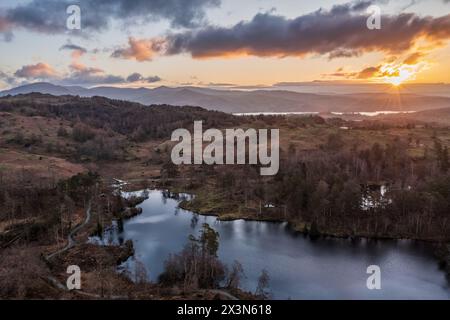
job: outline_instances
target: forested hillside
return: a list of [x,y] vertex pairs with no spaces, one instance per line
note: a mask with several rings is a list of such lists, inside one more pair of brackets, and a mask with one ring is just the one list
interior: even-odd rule
[[[438,245],[450,241],[450,166],[449,162],[450,132],[446,124],[403,118],[398,122],[392,117],[367,121],[348,121],[337,118],[324,119],[318,116],[261,116],[239,117],[195,107],[149,106],[97,97],[87,98],[32,94],[0,98],[0,242],[6,258],[0,262],[0,281],[7,284],[0,289],[0,295],[35,297],[61,296],[56,289],[48,290],[48,280],[51,274],[64,275],[58,265],[81,259],[90,276],[99,279],[114,279],[116,284],[109,294],[114,295],[124,291],[145,296],[184,279],[189,275],[172,273],[184,259],[198,259],[197,255],[189,256],[183,255],[167,264],[174,270],[167,270],[159,286],[135,286],[113,272],[116,265],[133,253],[129,245],[118,248],[104,248],[85,243],[88,237],[102,232],[114,220],[122,221],[140,212],[133,206],[143,199],[128,202],[117,196],[111,184],[114,178],[128,181],[131,188],[140,189],[149,187],[167,189],[176,192],[187,191],[196,195],[192,200],[181,202],[182,207],[203,214],[216,215],[223,220],[242,219],[277,221],[288,221],[292,229],[315,238],[330,236],[358,238],[407,238],[433,241]],[[280,129],[280,170],[276,176],[260,177],[258,165],[175,166],[169,157],[174,143],[170,141],[172,131],[179,128],[191,129],[195,120],[204,120],[204,128],[235,128]],[[56,258],[41,260],[64,246],[74,226],[82,224],[88,211],[92,216],[77,238],[80,244]],[[221,280],[231,277],[213,255],[207,259],[220,269]],[[20,274],[26,274],[21,289],[16,289]],[[205,280],[208,286],[217,286],[217,278]],[[23,256],[29,256],[27,264],[17,268]],[[98,265],[106,265],[109,272],[99,271]],[[91,292],[105,289],[92,286]]]

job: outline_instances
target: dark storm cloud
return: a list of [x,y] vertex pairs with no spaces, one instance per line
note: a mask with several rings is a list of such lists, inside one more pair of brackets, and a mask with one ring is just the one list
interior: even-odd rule
[[75,1],[63,0],[34,0],[30,2],[0,11],[0,32],[5,34],[16,28],[21,28],[44,33],[61,33],[66,31],[67,7],[73,4],[79,5],[81,9],[81,24],[82,30],[91,31],[100,31],[108,28],[109,24],[113,19],[128,23],[137,23],[150,20],[168,19],[173,27],[192,27],[200,25],[203,21],[205,16],[205,8],[220,6],[220,0],[104,0],[79,0]]
[[189,53],[195,58],[203,58],[238,55],[248,55],[264,57],[271,56],[283,57],[288,56],[302,56],[308,54],[329,54],[330,58],[337,57],[353,56],[370,51],[381,51],[392,54],[410,49],[417,39],[423,37],[436,42],[450,38],[450,14],[439,18],[427,17],[420,17],[413,13],[404,13],[393,16],[382,15],[382,26],[380,30],[368,30],[367,25],[368,14],[364,11],[371,2],[360,2],[356,4],[338,5],[328,11],[321,9],[315,12],[290,19],[268,13],[256,15],[251,21],[239,23],[229,28],[208,26],[196,32],[190,31],[167,36],[165,54]]

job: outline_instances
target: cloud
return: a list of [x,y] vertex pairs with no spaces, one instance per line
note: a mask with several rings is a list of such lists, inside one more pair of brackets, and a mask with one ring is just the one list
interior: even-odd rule
[[153,83],[158,82],[162,80],[159,76],[144,77],[137,73],[132,74],[125,78],[121,76],[106,74],[101,70],[94,68],[86,68],[84,69],[73,72],[62,80],[61,81],[62,84],[79,85],[89,86],[107,84],[120,84],[140,82],[145,83]]
[[127,77],[127,81],[130,82],[136,82],[141,80],[142,79],[142,75],[138,73],[135,73],[131,74],[131,75]]
[[420,58],[421,58],[426,55],[425,54],[421,52],[416,52],[410,55],[404,60],[403,64],[413,65],[419,62]]
[[38,63],[34,65],[27,65],[16,71],[14,75],[17,77],[21,78],[32,79],[47,79],[54,78],[58,76],[57,72],[48,64],[46,63]]
[[1,18],[0,16],[0,32],[4,32],[9,29],[10,26],[8,22],[5,18]]
[[103,0],[99,1],[81,0],[74,1],[68,0],[33,0],[23,4],[19,4],[14,7],[6,9],[0,15],[0,32],[9,32],[16,28],[21,28],[37,32],[53,34],[66,32],[66,20],[68,16],[65,11],[69,5],[76,4],[81,7],[81,21],[82,31],[101,31],[109,28],[111,21],[121,21],[126,25],[132,23],[139,23],[164,19],[169,21],[173,27],[185,27],[190,28],[200,26],[204,21],[206,9],[220,6],[220,0],[123,0]]
[[375,66],[369,66],[359,71],[352,71],[348,72],[341,68],[337,69],[334,73],[326,74],[322,74],[322,77],[327,78],[342,78],[350,80],[368,80],[380,82],[380,81],[397,84],[416,79],[417,74],[429,68],[429,61],[419,59],[427,54],[423,52],[416,52],[406,56],[406,58],[397,58],[389,57]]
[[61,80],[61,84],[78,85],[85,85],[112,84],[117,84],[125,82],[124,77],[108,74],[106,74],[103,69],[92,67],[88,67],[83,64],[76,61],[73,61],[70,66],[71,72]]
[[159,82],[162,80],[159,76],[152,76],[144,78],[144,81],[148,83],[152,83]]
[[7,42],[11,41],[13,38],[13,34],[11,30],[11,24],[4,18],[0,16],[0,34],[4,41]]
[[87,74],[93,74],[104,73],[104,71],[102,69],[93,67],[88,67],[78,62],[72,62],[71,66],[70,64],[70,68],[73,72],[77,72]]
[[87,49],[83,47],[70,43],[68,43],[64,45],[59,49],[62,50],[67,50],[78,51],[84,54],[87,53]]
[[0,81],[12,85],[19,83],[18,78],[24,78],[32,82],[33,81],[50,80],[54,83],[64,85],[75,85],[88,86],[103,85],[122,84],[139,82],[144,83],[154,83],[163,80],[158,76],[143,76],[139,73],[133,73],[126,77],[106,73],[103,69],[95,67],[89,67],[75,60],[69,65],[69,72],[61,73],[56,72],[53,67],[46,63],[38,63],[34,65],[27,65],[18,70],[14,73],[14,77],[5,73],[0,70]]
[[[44,63],[39,63],[35,65],[27,65],[16,71],[14,75],[18,78],[25,78],[28,80],[35,80],[50,79],[56,83],[64,85],[78,85],[91,86],[105,84],[121,84],[137,82],[148,83],[154,83],[162,80],[159,76],[153,76],[145,77],[138,73],[133,73],[125,78],[121,76],[106,73],[103,69],[100,68],[87,66],[79,61],[80,55],[76,54],[72,54],[72,61],[69,67],[69,71],[64,74],[60,75],[48,64]],[[62,50],[73,50],[73,53],[82,53],[87,52],[87,50],[79,46],[71,44],[66,44],[59,49]],[[10,77],[3,73],[0,73],[0,80],[12,84],[16,82],[14,78]]]
[[89,86],[107,84],[120,84],[125,82],[124,78],[120,76],[113,75],[107,74],[95,74],[82,72],[78,73],[73,73],[73,74],[61,80],[60,83],[66,85],[76,85]]
[[75,45],[71,43],[67,43],[60,48],[60,52],[62,50],[68,50],[72,51],[72,58],[73,60],[77,60],[81,57],[88,52],[86,48],[76,45]]
[[133,73],[127,77],[126,81],[131,83],[136,82],[142,82],[153,83],[158,82],[162,80],[159,76],[155,76],[145,77],[143,76],[139,73]]
[[1,71],[0,72],[0,80],[5,83],[11,85],[17,84],[16,83],[16,79],[13,77]]
[[230,83],[223,83],[211,82],[207,84],[208,86],[215,87],[229,87],[236,86],[236,84]]
[[269,13],[258,13],[251,21],[243,21],[231,27],[210,26],[194,31],[189,31],[167,35],[161,54],[172,55],[184,53],[188,53],[195,58],[230,57],[235,56],[279,57],[294,56],[299,57],[311,54],[328,54],[330,58],[356,56],[366,52],[378,51],[390,54],[401,53],[411,49],[418,39],[424,39],[437,44],[450,38],[450,14],[436,18],[428,16],[421,17],[413,13],[403,13],[396,15],[382,15],[382,28],[378,30],[369,30],[366,25],[368,16],[365,11],[370,2],[358,2],[354,4],[350,4],[335,6],[330,10],[320,10],[291,19]]
[[145,40],[147,39],[140,40],[130,37],[128,41],[128,46],[123,48],[118,49],[113,52],[111,56],[115,58],[134,59],[140,62],[147,61],[151,61],[152,59],[157,53],[162,51],[165,43],[164,40],[159,39]]
[[114,75],[110,74],[106,74],[104,70],[100,68],[94,67],[89,67],[84,64],[80,62],[80,58],[89,51],[87,49],[78,45],[73,44],[69,42],[61,47],[60,50],[68,50],[72,51],[72,61],[69,67],[70,71],[65,77],[60,80],[60,83],[66,85],[83,85],[90,86],[104,84],[117,84],[124,83],[125,79],[121,76]]
[[84,85],[88,86],[106,84],[123,84],[127,83],[140,82],[151,83],[158,82],[162,80],[160,77],[156,76],[145,77],[138,73],[134,73],[125,78],[121,76],[109,74],[106,74],[105,71],[99,68],[85,66],[84,64],[77,62],[73,62],[70,66],[71,72],[63,79],[61,81],[62,84],[79,85]]
[[331,60],[337,58],[348,58],[361,56],[362,52],[361,51],[353,50],[338,49],[331,52],[330,53],[328,57],[330,61]]
[[[381,63],[380,65],[367,67],[359,71],[353,72],[345,72],[343,68],[340,68],[333,73],[326,74],[321,75],[325,77],[330,77],[343,78],[357,80],[364,80],[378,78],[389,75],[383,70],[383,66]],[[396,75],[391,73],[390,75]]]
[[378,66],[374,67],[368,67],[355,74],[357,79],[369,79],[375,77],[379,75],[381,66]]

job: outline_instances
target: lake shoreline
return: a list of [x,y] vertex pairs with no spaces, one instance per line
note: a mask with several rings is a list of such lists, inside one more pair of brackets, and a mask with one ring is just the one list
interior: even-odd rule
[[[308,236],[313,239],[324,238],[346,239],[357,240],[365,239],[370,240],[391,240],[395,241],[404,240],[409,240],[430,243],[433,247],[433,254],[439,264],[445,271],[450,281],[450,243],[447,239],[423,238],[412,237],[399,234],[397,235],[382,235],[360,231],[352,234],[341,230],[320,227],[320,229],[305,221],[293,220],[271,217],[266,217],[256,216],[248,212],[239,212],[233,211],[220,214],[210,210],[207,207],[192,205],[192,200],[183,200],[179,202],[178,207],[184,210],[187,210],[199,215],[209,217],[216,217],[218,221],[235,221],[239,220],[260,222],[279,223],[287,223],[290,230],[296,233]],[[169,185],[163,185],[158,181],[153,181],[156,183],[149,189],[156,190],[166,190],[173,194],[179,194],[184,193],[196,196],[196,190],[185,189],[181,190],[177,187]],[[139,184],[131,183],[127,185],[128,190],[140,191]],[[222,207],[226,211],[230,209]],[[220,202],[217,203],[220,207]]]
[[[242,300],[257,300],[260,298],[249,291],[246,291],[240,288],[228,288],[206,289],[200,289],[189,292],[184,292],[175,288],[167,288],[158,283],[149,283],[156,288],[158,293],[152,296],[153,298],[161,294],[161,299],[180,300],[190,299],[213,300],[230,300],[230,297]],[[115,192],[119,191],[119,195],[122,200],[123,207],[116,211],[114,217],[105,223],[112,227],[114,221],[122,225],[119,229],[123,228],[124,223],[143,214],[143,210],[140,206],[148,199],[148,195],[141,193],[144,191],[161,191],[165,188],[139,188],[119,179],[120,183],[115,186]],[[88,243],[83,245],[101,249],[110,249],[111,253],[115,260],[114,263],[109,264],[117,269],[128,260],[136,255],[135,247],[135,243],[131,238],[123,242],[125,243],[116,244]],[[104,234],[100,234],[95,233],[90,236],[100,237],[103,241]],[[127,276],[125,276],[127,280],[133,282],[133,280]],[[127,191],[122,190],[126,186]],[[80,256],[84,255],[80,251]],[[120,271],[119,275],[124,275]],[[124,192],[129,194],[127,197]],[[165,293],[159,293],[160,291]]]
[[[217,224],[218,231],[222,235],[223,230],[232,230],[228,228],[235,228],[240,225],[239,230],[244,230],[240,228],[245,228],[245,230],[253,230],[252,232],[257,232],[255,231],[259,229],[258,234],[252,233],[256,237],[251,236],[248,240],[247,244],[256,242],[261,244],[254,244],[259,248],[263,242],[259,242],[265,238],[258,238],[259,231],[267,230],[270,235],[269,238],[275,238],[280,239],[277,241],[285,241],[285,235],[280,238],[277,232],[281,232],[284,234],[287,230],[286,237],[293,239],[298,239],[299,243],[292,243],[292,253],[296,252],[297,250],[301,250],[303,252],[309,252],[308,250],[304,251],[300,249],[307,243],[306,246],[313,246],[319,250],[329,247],[331,245],[336,246],[336,249],[341,248],[336,252],[348,252],[344,254],[347,255],[353,251],[351,250],[356,250],[360,252],[366,257],[370,257],[370,250],[366,252],[364,248],[367,246],[372,249],[379,248],[391,248],[392,252],[397,252],[401,255],[404,255],[404,246],[406,245],[412,249],[415,248],[421,248],[422,252],[426,255],[421,258],[426,257],[425,261],[429,261],[427,265],[432,265],[437,268],[438,264],[431,254],[430,247],[425,241],[400,241],[404,239],[381,238],[377,239],[373,237],[355,237],[350,239],[344,240],[344,237],[337,237],[326,236],[322,235],[317,241],[310,241],[314,239],[307,234],[302,232],[296,231],[289,224],[284,221],[270,219],[270,221],[266,220],[258,219],[249,219],[248,217],[245,219],[241,219],[237,218],[232,220],[228,220],[229,223]],[[162,233],[161,238],[156,236],[160,231],[158,223],[164,223],[174,232],[178,228],[173,226],[177,226],[186,225],[182,228],[186,228],[192,231],[189,226],[189,221],[197,215],[206,217],[198,220],[196,221],[204,221],[210,225],[214,225],[214,221],[224,221],[224,219],[220,219],[216,220],[217,217],[218,216],[210,213],[201,214],[197,214],[189,209],[184,212],[183,205],[178,205],[187,198],[188,200],[193,193],[187,193],[190,195],[183,196],[183,192],[172,192],[165,188],[151,188],[147,189],[131,188],[138,194],[144,190],[149,191],[150,195],[149,202],[140,206],[144,209],[142,215],[144,216],[142,219],[142,223],[147,224],[148,222],[148,229],[143,230],[144,225],[141,225],[141,218],[139,218],[140,215],[136,217],[136,221],[131,223],[129,227],[125,227],[125,230],[130,227],[133,228],[126,231],[134,235],[130,238],[126,236],[125,238],[133,241],[137,240],[137,243],[147,243],[146,236],[149,232],[153,235],[148,238],[149,243],[152,243],[153,239],[165,242],[166,236],[164,232]],[[223,242],[224,248],[224,255],[223,257],[227,263],[231,263],[227,259],[235,259],[232,257],[238,253],[240,249],[236,252],[234,248],[232,251],[229,250],[235,247],[232,244],[230,248],[230,237],[229,239],[230,234],[226,231],[221,238]],[[159,205],[159,201],[163,201],[165,204],[164,200],[160,200],[161,196],[169,201],[171,210],[165,211],[164,206],[160,208]],[[253,262],[249,263],[248,258],[244,259],[244,256],[249,257],[246,255],[237,255],[243,258],[244,267],[252,266]],[[147,267],[151,270],[159,270],[159,267],[155,267],[155,262],[151,262],[151,264]],[[251,223],[247,225],[244,221],[253,221],[266,222],[270,222],[268,224]],[[179,208],[183,209],[178,213],[180,214],[175,213],[175,215],[172,214],[172,208]],[[266,254],[273,255],[273,254],[277,255],[278,250],[272,251],[268,250]],[[175,219],[174,221],[162,220],[158,219],[163,216],[165,216],[169,219]],[[276,279],[277,278],[284,274],[277,273],[273,273]],[[326,256],[319,254],[318,255],[314,253],[313,256],[317,258]],[[151,259],[146,261],[155,261],[155,257],[150,253],[150,257],[154,257]],[[177,252],[171,249],[167,251],[167,255],[171,252]],[[141,236],[136,235],[135,231],[141,232]],[[141,255],[143,252],[148,252],[146,248],[145,251],[142,251],[143,247],[137,251],[141,250]],[[250,267],[251,272],[255,273],[254,267]],[[302,261],[302,254],[300,254],[298,261]],[[445,278],[445,274],[440,267],[441,273]],[[251,252],[258,252],[258,250],[251,249]],[[412,257],[410,254],[403,257]],[[272,230],[276,233],[269,232],[269,230]],[[245,250],[243,251],[249,250],[248,246]],[[245,288],[249,288],[247,283]],[[250,289],[254,285],[250,284]],[[153,218],[157,218],[157,220],[153,220]],[[242,220],[242,222],[238,222],[238,220]],[[382,241],[384,240],[392,240],[390,241]],[[362,260],[358,260],[360,264]],[[346,250],[345,247],[349,246]],[[396,250],[397,246],[399,251]],[[151,229],[154,232],[150,232]],[[178,231],[177,234],[181,234]],[[241,237],[239,241],[242,241]],[[332,239],[336,238],[336,241]],[[343,241],[339,241],[340,238]],[[379,242],[376,240],[382,240]],[[270,243],[276,243],[275,241]],[[244,248],[247,246],[244,244]],[[232,254],[231,258],[230,258],[230,254]],[[433,272],[429,273],[433,275]],[[308,296],[307,292],[305,296]],[[136,191],[139,189],[141,191]],[[296,235],[298,232],[298,236]],[[163,226],[160,227],[164,228]]]
[[287,219],[286,220],[279,218],[267,218],[247,215],[244,213],[237,213],[220,215],[213,212],[204,211],[205,208],[196,208],[188,204],[192,201],[180,201],[179,207],[203,216],[211,216],[216,217],[218,221],[234,221],[238,220],[262,222],[282,223],[286,222],[288,226],[292,231],[313,238],[311,239],[324,238],[349,239],[353,241],[364,239],[376,241],[379,240],[391,240],[395,241],[404,240],[409,240],[430,243],[433,247],[433,254],[439,263],[445,270],[450,281],[450,244],[447,240],[410,237],[402,235],[383,235],[364,232],[359,232],[352,234],[337,230],[323,228],[312,230],[312,224],[302,221],[294,221]]
[[420,238],[401,235],[383,235],[371,233],[359,232],[352,234],[339,230],[325,229],[322,227],[316,231],[312,231],[311,228],[312,223],[304,222],[306,221],[284,219],[280,218],[264,217],[260,217],[243,213],[235,213],[217,214],[213,212],[204,211],[205,208],[191,206],[188,201],[181,201],[179,207],[183,209],[191,211],[202,216],[211,216],[215,217],[220,221],[234,221],[239,220],[263,222],[269,222],[280,223],[287,222],[293,231],[304,234],[311,235],[314,237],[321,237],[321,236],[337,238],[364,238],[378,240],[411,240],[420,241],[438,244],[441,243],[447,243],[448,241],[444,239],[430,238]]

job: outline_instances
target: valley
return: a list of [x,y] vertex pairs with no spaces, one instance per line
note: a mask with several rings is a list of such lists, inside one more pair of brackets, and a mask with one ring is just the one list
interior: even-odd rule
[[[148,189],[169,190],[174,193],[187,192],[196,196],[178,203],[181,209],[238,224],[242,220],[287,222],[292,233],[314,239],[410,239],[430,242],[427,252],[430,263],[448,268],[450,182],[448,153],[450,134],[448,124],[421,114],[381,116],[360,121],[315,115],[259,116],[240,117],[196,107],[150,106],[99,97],[87,98],[33,94],[0,98],[0,205],[0,239],[4,252],[0,277],[3,283],[1,295],[36,298],[76,297],[78,293],[62,292],[44,280],[52,275],[64,283],[65,265],[78,264],[84,272],[85,292],[102,297],[126,296],[130,298],[177,299],[188,297],[212,299],[219,293],[204,291],[220,289],[240,298],[254,298],[254,284],[241,290],[238,286],[224,288],[216,283],[217,279],[205,279],[204,285],[180,288],[178,281],[142,281],[147,278],[145,268],[137,266],[140,281],[132,280],[116,272],[117,266],[131,257],[136,249],[130,241],[120,246],[99,246],[88,243],[88,238],[102,233],[115,221],[124,221],[140,215],[139,205],[144,199],[128,200],[117,195],[114,179],[124,180],[128,191]],[[172,130],[185,127],[192,131],[194,120],[203,120],[204,128],[280,129],[280,172],[274,177],[260,177],[258,166],[226,165],[174,165],[169,156],[175,143],[169,140]],[[374,199],[381,204],[367,210],[362,207],[362,195],[367,186],[389,185],[386,195],[390,200],[386,205],[374,193]],[[71,230],[84,221],[88,202],[92,204],[91,221],[74,235],[75,246],[46,262],[39,255],[47,256],[65,247]],[[207,265],[222,270],[222,262],[211,256]],[[230,281],[234,274],[223,272],[221,277]],[[22,285],[17,285],[20,274],[25,274]],[[18,263],[26,257],[28,262],[19,268]],[[441,108],[440,113],[445,116],[447,110]]]

